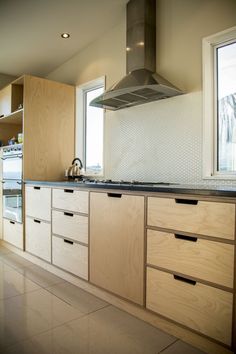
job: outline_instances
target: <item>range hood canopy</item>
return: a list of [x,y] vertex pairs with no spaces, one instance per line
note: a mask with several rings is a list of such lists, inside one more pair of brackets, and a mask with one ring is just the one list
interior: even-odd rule
[[146,103],[153,101],[167,98],[183,94],[183,92],[174,86],[155,72],[156,70],[156,0],[130,0],[127,5],[127,30],[126,41],[127,45],[126,50],[127,75],[103,94],[93,100],[89,105],[110,110],[116,110],[128,107]]

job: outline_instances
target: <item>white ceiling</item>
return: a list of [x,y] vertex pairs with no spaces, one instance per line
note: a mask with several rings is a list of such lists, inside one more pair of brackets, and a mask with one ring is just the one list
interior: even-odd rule
[[[19,76],[25,73],[41,76],[45,76],[99,37],[104,33],[119,23],[126,10],[125,7],[128,0],[0,0],[0,73],[16,76]],[[69,32],[72,36],[66,40],[60,37],[61,32]]]

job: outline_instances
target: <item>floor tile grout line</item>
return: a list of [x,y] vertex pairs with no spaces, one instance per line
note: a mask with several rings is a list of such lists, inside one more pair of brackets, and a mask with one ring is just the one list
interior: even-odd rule
[[160,351],[156,354],[159,354],[164,353],[165,350],[169,348],[177,342],[179,341],[179,339],[175,339],[175,341],[171,343],[164,348]]
[[[53,330],[60,327],[64,326],[76,321],[84,318],[92,314],[90,313],[88,314],[83,314],[79,317],[73,319],[62,323],[52,327],[46,330],[36,333],[32,336],[30,336],[18,341],[13,344],[8,345],[3,349],[10,349],[8,348],[13,347],[18,344],[25,341],[28,341],[35,337],[43,334]],[[103,309],[99,309],[95,311],[93,312],[96,312]],[[108,305],[104,307],[112,306],[113,305]]]

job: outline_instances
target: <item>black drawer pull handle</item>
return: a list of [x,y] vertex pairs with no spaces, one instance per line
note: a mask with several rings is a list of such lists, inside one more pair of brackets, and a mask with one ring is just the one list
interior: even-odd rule
[[182,199],[175,199],[175,202],[178,204],[183,204],[196,205],[198,204],[198,200],[194,200]]
[[110,197],[117,198],[121,198],[122,196],[122,194],[116,193],[107,193],[107,196]]
[[65,212],[64,211],[64,215],[67,216],[73,217],[75,215],[73,213]]
[[173,275],[175,280],[181,281],[192,285],[196,285],[196,281],[186,278],[176,275]]
[[64,189],[64,192],[67,193],[73,193],[75,191],[71,189]]
[[42,188],[37,186],[36,186],[32,187],[36,190],[40,190]]
[[174,234],[174,235],[176,239],[180,239],[188,241],[196,242],[197,241],[197,237],[191,236],[187,236],[178,234]]
[[41,221],[36,219],[32,220],[36,223],[41,223]]
[[74,244],[74,242],[66,239],[64,239],[64,242],[72,245]]
[[11,224],[15,224],[15,222],[14,221],[10,221]]

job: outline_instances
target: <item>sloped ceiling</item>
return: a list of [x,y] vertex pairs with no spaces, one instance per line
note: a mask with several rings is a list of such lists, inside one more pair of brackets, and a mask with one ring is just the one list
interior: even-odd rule
[[[127,0],[35,0],[0,0],[0,73],[5,75],[18,76],[26,73],[38,76],[45,76],[98,38],[117,24],[125,14]],[[71,37],[65,41],[60,35],[64,32],[69,32]]]

